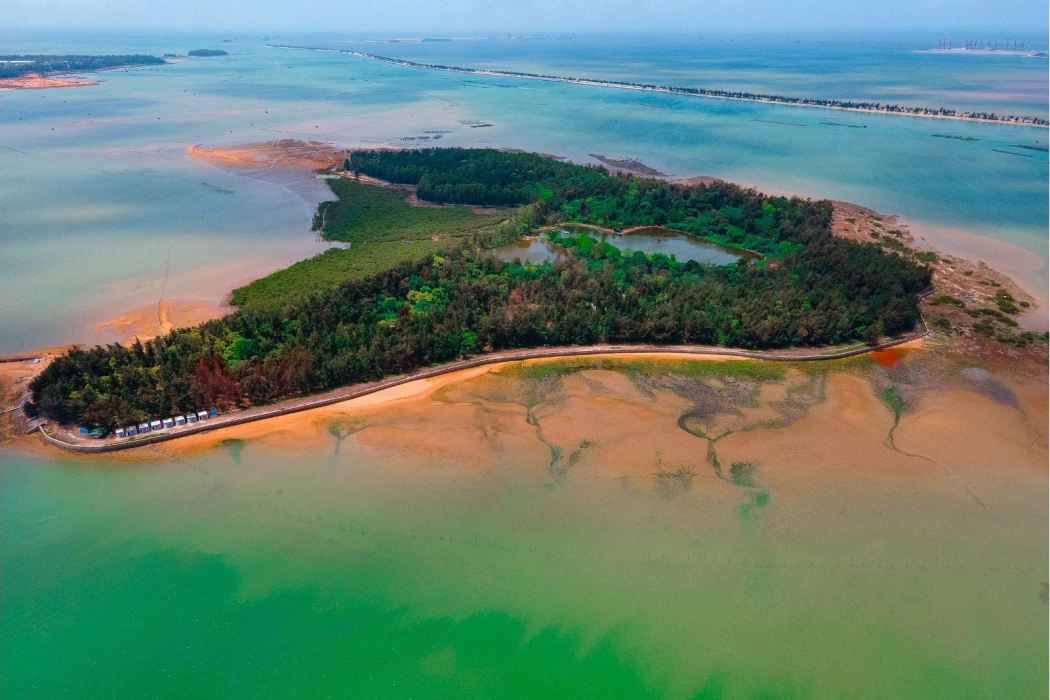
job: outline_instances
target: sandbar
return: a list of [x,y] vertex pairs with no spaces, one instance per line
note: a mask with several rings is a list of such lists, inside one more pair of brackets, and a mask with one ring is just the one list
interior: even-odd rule
[[30,73],[19,77],[0,79],[0,90],[43,89],[96,86],[97,82],[84,80],[55,77],[47,77],[34,73]]

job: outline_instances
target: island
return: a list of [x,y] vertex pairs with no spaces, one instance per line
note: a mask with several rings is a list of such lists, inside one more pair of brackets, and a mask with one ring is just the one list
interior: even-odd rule
[[136,54],[132,55],[0,55],[0,89],[25,89],[86,86],[97,84],[93,82],[51,77],[77,72],[84,72],[166,64],[165,59],[151,55]]
[[230,54],[225,50],[207,49],[195,49],[188,52],[188,56],[197,57],[207,57],[226,56]]
[[[387,261],[349,276],[313,259],[290,269],[289,292],[258,298],[250,288],[238,296],[242,308],[229,316],[142,342],[73,350],[55,360],[31,383],[33,409],[46,419],[104,431],[206,406],[231,411],[388,377],[483,354],[521,348],[614,344],[699,345],[750,350],[823,347],[852,342],[871,343],[916,330],[921,321],[918,296],[930,286],[931,272],[921,261],[879,246],[834,236],[831,203],[767,195],[720,181],[691,185],[623,175],[530,153],[447,148],[422,150],[360,150],[348,154],[349,177],[332,181],[338,200],[320,205],[317,224],[330,238],[361,236],[362,216],[372,216],[368,229],[398,211],[360,205],[364,177],[415,188],[417,197],[437,204],[497,206],[505,209],[464,227],[464,209],[436,206],[432,211],[452,214],[420,224],[440,250],[411,260]],[[709,264],[624,249],[563,223],[615,230],[653,226],[758,254],[727,264]],[[541,233],[561,254],[541,264],[501,260],[488,249]]]

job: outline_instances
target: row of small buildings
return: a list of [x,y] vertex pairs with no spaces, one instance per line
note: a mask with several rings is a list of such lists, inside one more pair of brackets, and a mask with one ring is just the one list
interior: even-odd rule
[[118,428],[114,431],[116,438],[121,439],[200,422],[218,415],[218,411],[215,407],[207,411],[203,410],[170,417],[159,420],[153,420],[136,425],[132,425],[122,428]]

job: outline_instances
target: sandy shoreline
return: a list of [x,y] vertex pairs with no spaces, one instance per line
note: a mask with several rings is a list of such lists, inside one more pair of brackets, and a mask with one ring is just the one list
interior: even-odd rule
[[229,168],[269,169],[279,167],[312,170],[330,168],[339,163],[346,157],[346,151],[324,142],[284,139],[278,141],[207,148],[197,144],[188,146],[186,152],[191,158]]
[[579,357],[637,357],[655,359],[695,359],[722,360],[734,358],[763,362],[819,362],[854,357],[889,348],[906,347],[919,342],[929,334],[924,326],[918,331],[873,345],[862,344],[821,350],[805,349],[791,349],[767,352],[709,346],[678,345],[674,346],[616,344],[516,349],[499,351],[420,370],[406,375],[391,377],[372,383],[346,386],[320,393],[230,412],[202,423],[174,428],[146,437],[127,439],[106,438],[101,440],[86,439],[66,426],[44,425],[40,432],[44,440],[57,447],[75,452],[102,453],[132,449],[183,438],[189,435],[212,431],[224,427],[259,421],[269,421],[275,418],[340,403],[419,381],[475,368],[534,360],[560,360]]
[[124,343],[136,339],[143,341],[168,333],[175,329],[198,325],[206,321],[221,317],[232,312],[233,308],[227,305],[217,305],[208,301],[197,301],[177,299],[163,299],[157,303],[145,305],[113,318],[96,324],[96,329],[112,333],[116,341]]
[[56,77],[46,77],[39,74],[32,73],[15,78],[0,79],[0,90],[45,89],[95,86],[99,84],[94,81]]
[[[1021,305],[1021,311],[1013,316],[1021,330],[1041,332],[1047,331],[1046,295],[1032,292],[1023,275],[1017,275],[1022,260],[1031,261],[1034,257],[1021,249],[1004,243],[998,247],[1012,264],[991,267],[983,259],[989,256],[959,255],[953,246],[931,245],[923,234],[929,234],[928,229],[918,228],[919,240],[909,223],[899,217],[883,215],[858,205],[835,201],[832,228],[835,235],[866,243],[889,240],[920,252],[935,254],[936,260],[927,262],[933,271],[934,295],[927,296],[922,302],[924,318],[950,317],[967,344],[975,341],[974,335],[965,329],[974,321],[949,308],[937,305],[937,297],[947,294],[975,307],[995,308],[997,293],[1006,292]],[[978,250],[987,251],[993,242],[968,233],[965,239]],[[984,355],[994,352],[994,347],[985,344],[977,353]],[[1014,277],[1000,272],[1003,268],[1012,270]]]
[[[492,477],[511,453],[525,466],[502,478],[541,484],[555,477],[582,485],[592,479],[619,479],[659,493],[684,487],[668,469],[683,469],[708,492],[733,501],[749,494],[771,493],[786,514],[808,506],[820,491],[842,488],[851,492],[897,482],[912,490],[935,484],[981,515],[1004,508],[1002,497],[1012,488],[1045,488],[1046,438],[1046,383],[1003,363],[988,364],[987,379],[966,379],[973,366],[962,355],[944,356],[932,347],[916,346],[880,362],[819,364],[813,372],[789,365],[783,378],[761,383],[751,401],[743,396],[720,403],[740,389],[714,372],[687,379],[649,380],[666,370],[637,378],[606,363],[666,360],[670,373],[682,356],[612,354],[580,360],[577,370],[552,375],[517,370],[560,360],[550,358],[470,368],[312,410],[192,435],[169,443],[101,455],[85,455],[89,464],[134,466],[145,462],[179,460],[215,450],[263,449],[308,454],[331,450],[349,460],[380,460],[391,467],[390,479],[404,478],[397,465],[442,463],[454,480]],[[689,386],[708,386],[724,397],[691,423],[682,422],[693,409]],[[730,479],[729,464],[756,464],[755,486],[742,492]],[[881,396],[887,380],[905,392],[907,407],[897,420]],[[18,449],[55,456],[65,453],[36,440],[18,445]],[[722,464],[721,476],[711,460]]]

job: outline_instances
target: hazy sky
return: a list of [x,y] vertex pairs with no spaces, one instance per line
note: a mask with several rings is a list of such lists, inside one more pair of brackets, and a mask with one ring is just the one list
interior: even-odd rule
[[1038,37],[1047,34],[1048,0],[525,0],[502,2],[483,0],[0,0],[0,21],[8,31],[19,27],[98,28],[265,31],[269,32],[302,30],[400,34],[426,32],[460,33],[502,31],[563,33],[637,31],[691,32],[852,29],[981,29],[991,38],[1005,38],[1004,30]]

